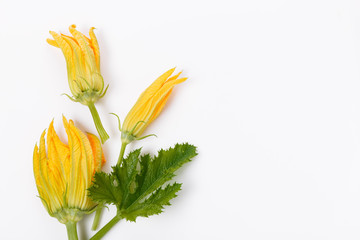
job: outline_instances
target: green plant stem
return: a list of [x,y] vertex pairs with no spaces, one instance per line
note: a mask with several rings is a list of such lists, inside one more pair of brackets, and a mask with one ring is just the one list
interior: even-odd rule
[[121,148],[118,160],[117,165],[121,165],[125,151],[126,147],[128,143],[126,143],[122,142]]
[[[102,143],[104,143],[108,138],[109,140],[109,136],[104,128],[100,119],[100,117],[94,104],[95,103],[89,103],[88,106],[92,116],[97,130],[100,137]],[[103,206],[99,206],[97,210],[96,211],[94,220],[92,226],[91,230],[96,230],[99,224],[101,214]]]
[[97,130],[100,137],[102,143],[105,143],[106,140],[109,139],[109,136],[105,130],[100,119],[100,117],[94,104],[95,103],[89,103],[88,106],[92,116]]
[[100,219],[101,214],[102,212],[103,206],[102,204],[97,207],[98,208],[95,213],[95,215],[92,226],[91,230],[95,231],[98,227]]
[[67,229],[68,240],[78,240],[77,229],[77,222],[71,221],[69,221],[65,224]]
[[91,236],[90,240],[98,240],[102,238],[110,229],[122,219],[120,215],[118,214],[112,219],[101,229],[92,237]]

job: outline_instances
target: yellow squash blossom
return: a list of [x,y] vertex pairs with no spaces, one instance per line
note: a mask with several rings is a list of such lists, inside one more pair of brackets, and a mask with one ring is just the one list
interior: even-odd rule
[[69,87],[73,95],[74,100],[82,103],[86,105],[89,103],[94,103],[102,96],[104,88],[104,82],[100,72],[100,57],[99,46],[92,27],[89,32],[90,39],[75,29],[76,25],[71,25],[69,28],[70,33],[74,36],[68,36],[51,31],[50,32],[54,39],[47,39],[47,42],[52,45],[61,49],[65,57],[67,67]]
[[94,103],[106,93],[107,88],[104,90],[104,81],[100,71],[100,55],[98,43],[92,27],[89,32],[90,39],[83,34],[76,30],[76,25],[70,25],[69,30],[72,36],[69,36],[51,31],[50,32],[53,38],[46,41],[51,45],[61,49],[65,57],[67,67],[68,81],[71,92],[73,97],[67,96],[75,102],[79,102],[89,107],[102,142],[105,142],[109,137],[103,127],[96,109]]
[[179,78],[181,72],[171,77],[171,76],[175,70],[175,68],[169,70],[162,75],[151,84],[140,96],[135,104],[126,117],[123,124],[122,129],[122,142],[126,144],[134,140],[139,138],[146,128],[153,120],[157,118],[160,113],[165,105],[172,91],[174,86],[184,81],[188,78]]
[[56,217],[60,222],[65,224],[68,228],[76,228],[76,222],[80,220],[84,214],[89,213],[97,206],[88,196],[87,190],[91,185],[95,171],[101,171],[101,168],[105,161],[101,146],[100,141],[95,135],[89,133],[85,134],[75,127],[72,120],[68,121],[63,116],[63,122],[68,138],[68,144],[63,143],[59,138],[54,129],[52,121],[47,132],[47,138],[45,144],[45,131],[42,133],[39,146],[35,145],[33,160],[34,174],[39,196],[48,212],[52,217]]

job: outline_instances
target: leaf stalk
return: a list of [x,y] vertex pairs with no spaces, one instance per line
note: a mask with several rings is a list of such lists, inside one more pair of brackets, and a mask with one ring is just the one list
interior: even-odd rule
[[102,203],[100,206],[99,204],[97,211],[96,209],[95,215],[91,229],[91,230],[95,231],[98,227],[102,211],[103,207]]
[[119,222],[122,218],[119,213],[113,218],[102,228],[92,237],[91,236],[90,240],[98,240],[102,238],[113,226]]

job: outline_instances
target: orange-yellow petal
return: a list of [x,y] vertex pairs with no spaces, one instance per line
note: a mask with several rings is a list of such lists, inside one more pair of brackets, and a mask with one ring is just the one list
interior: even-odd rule
[[89,31],[90,41],[90,45],[94,53],[95,58],[97,67],[99,72],[100,72],[100,54],[98,42],[93,30],[96,28],[92,27]]
[[101,171],[101,168],[104,164],[106,162],[103,151],[102,152],[101,144],[100,140],[94,135],[89,133],[87,133],[87,136],[89,140],[92,150],[94,158],[94,167],[95,171]]
[[51,45],[55,47],[59,47],[56,41],[52,39],[47,39],[46,41]]

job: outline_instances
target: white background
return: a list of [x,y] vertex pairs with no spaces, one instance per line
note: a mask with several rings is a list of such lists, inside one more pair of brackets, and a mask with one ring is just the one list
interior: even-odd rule
[[[106,172],[116,161],[121,144],[116,119],[107,113],[116,112],[123,119],[139,95],[151,82],[168,69],[175,67],[190,79],[177,87],[162,114],[147,130],[146,134],[155,133],[159,138],[150,138],[131,145],[131,149],[143,146],[144,152],[152,152],[186,141],[198,146],[199,157],[179,171],[176,180],[184,183],[178,198],[161,215],[138,219],[137,223],[121,222],[103,239],[173,239],[312,240],[360,240],[360,2],[355,0],[248,0],[230,1],[192,0],[172,1],[166,0],[122,1],[47,1],[43,0],[19,1],[0,0],[0,92],[1,116],[0,233],[1,239],[67,239],[65,226],[49,216],[38,198],[32,170],[33,147],[53,117],[59,134],[65,139],[61,124],[62,114],[71,119],[83,130],[96,133],[89,111],[86,107],[68,100],[62,93],[69,93],[65,62],[61,51],[45,43],[50,30],[68,34],[68,25],[77,24],[79,30],[85,33],[94,25],[100,46],[102,75],[110,87],[108,93],[97,105],[104,125],[111,137],[104,147],[107,160]],[[79,234],[83,240],[93,235],[90,231],[92,215],[79,224]],[[104,214],[101,222],[103,226],[116,212],[111,206]]]

